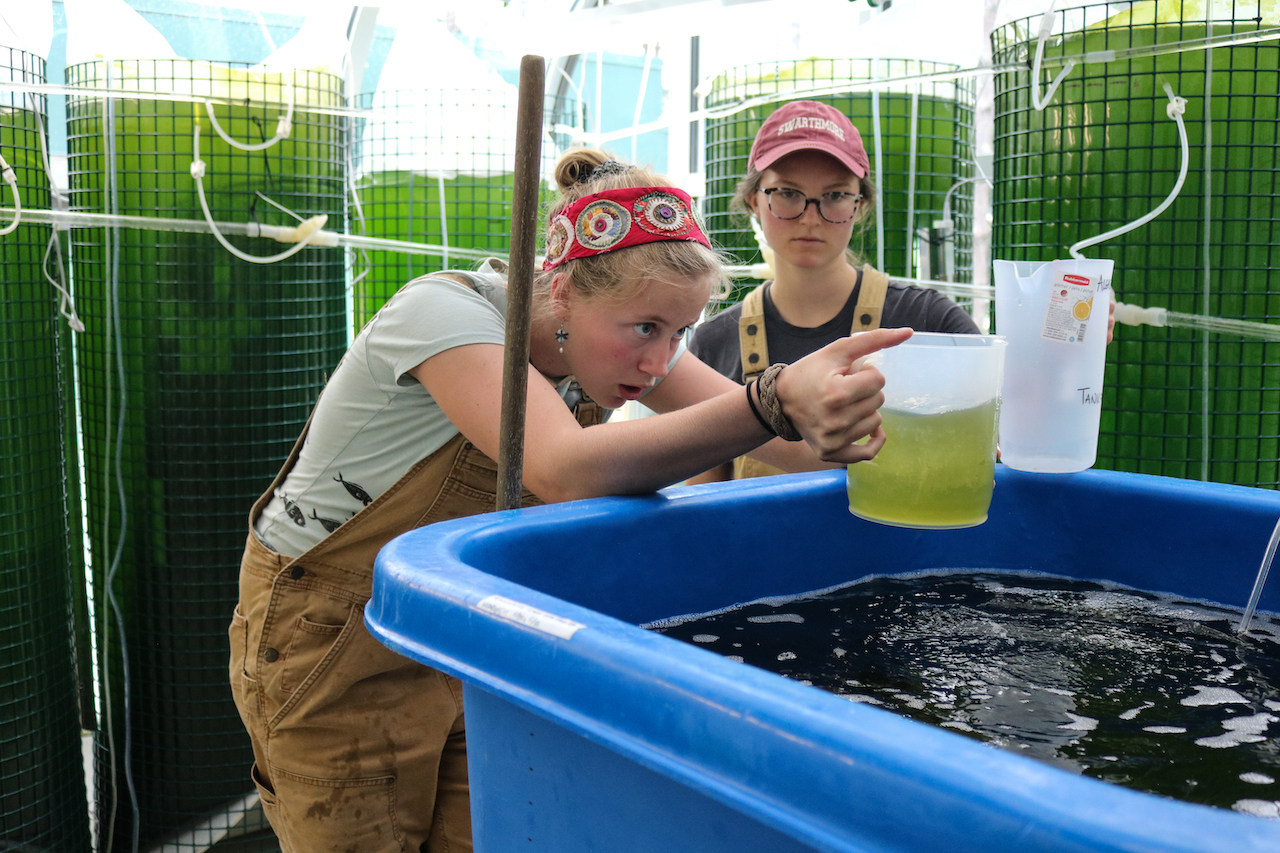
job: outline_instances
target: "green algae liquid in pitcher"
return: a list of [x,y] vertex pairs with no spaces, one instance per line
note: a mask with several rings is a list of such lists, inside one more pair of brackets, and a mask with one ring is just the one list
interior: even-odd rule
[[996,445],[993,427],[998,407],[995,398],[981,405],[956,411],[924,415],[882,408],[883,425],[888,440],[875,459],[849,466],[848,489],[850,511],[862,518],[890,525],[929,528],[959,528],[984,523],[992,497]]
[[974,526],[985,522],[992,496],[998,422],[1006,341],[998,336],[916,333],[906,342],[868,357],[865,363],[877,366],[885,376],[885,402],[881,410],[886,442],[873,460],[848,465],[849,510],[859,518],[895,526],[944,529]]

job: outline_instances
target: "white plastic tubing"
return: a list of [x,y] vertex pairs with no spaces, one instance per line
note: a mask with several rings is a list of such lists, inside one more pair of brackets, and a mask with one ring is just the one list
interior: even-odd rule
[[[196,183],[200,204],[211,233],[224,248],[235,257],[250,263],[269,264],[289,258],[309,245],[337,245],[330,238],[319,239],[328,233],[322,230],[327,221],[327,215],[320,215],[303,221],[295,228],[259,228],[255,236],[268,236],[285,243],[295,243],[292,247],[277,254],[263,257],[247,254],[231,244],[220,231],[212,216],[203,187],[206,165],[200,158],[200,123],[197,118],[193,131],[193,160],[189,171]],[[212,100],[203,101],[213,129],[229,146],[244,151],[260,151],[269,148],[290,135],[295,101],[296,80],[291,77],[285,114],[279,117],[275,134],[271,139],[255,144],[241,143],[226,133],[217,120]]]
[[1080,249],[1100,243],[1140,227],[1156,217],[1169,207],[1180,192],[1188,173],[1189,145],[1183,118],[1186,108],[1186,100],[1176,95],[1169,84],[1165,83],[1164,88],[1169,100],[1166,110],[1167,116],[1176,122],[1179,134],[1181,151],[1181,162],[1178,177],[1172,190],[1160,205],[1142,217],[1128,224],[1076,243],[1070,247],[1069,251],[1072,257],[1078,260],[1083,259]]
[[1054,13],[1058,4],[1058,0],[1051,0],[1050,6],[1041,18],[1039,35],[1032,68],[1031,83],[1032,105],[1036,111],[1042,111],[1051,100],[1065,77],[1075,68],[1076,63],[1070,59],[1051,83],[1043,98],[1040,97],[1040,86],[1039,79],[1045,44],[1052,30]]
[[225,132],[218,122],[215,113],[213,104],[211,100],[204,101],[207,114],[214,129],[217,133],[226,143],[239,150],[246,151],[256,151],[265,150],[290,135],[292,127],[291,122],[295,104],[296,76],[296,70],[291,76],[288,92],[286,113],[279,117],[275,134],[272,138],[263,142],[254,144],[241,143],[234,139]]
[[281,242],[295,242],[291,248],[274,255],[263,257],[250,255],[233,246],[223,235],[213,219],[205,194],[203,183],[206,165],[200,158],[200,128],[198,120],[193,130],[193,160],[189,171],[196,183],[200,204],[211,233],[226,250],[236,257],[250,263],[267,264],[278,262],[292,256],[315,241],[327,220],[327,215],[323,214],[306,220],[295,228],[271,229],[276,233],[270,233],[264,228],[252,236],[270,236]]
[[9,187],[13,196],[14,206],[14,213],[11,223],[0,228],[0,236],[6,235],[14,231],[20,223],[22,214],[21,199],[15,172],[11,166],[4,159],[0,154],[0,177]]
[[[1069,248],[1070,255],[1077,260],[1083,259],[1080,249],[1103,242],[1142,226],[1162,213],[1174,200],[1180,192],[1188,172],[1189,150],[1188,139],[1182,117],[1186,109],[1186,100],[1176,95],[1169,84],[1165,83],[1163,87],[1169,99],[1165,114],[1177,123],[1181,149],[1181,163],[1178,177],[1171,192],[1161,204],[1144,216],[1125,225],[1076,243]],[[1075,60],[1068,60],[1042,97],[1040,93],[1040,74],[1045,44],[1052,31],[1055,13],[1059,0],[1051,0],[1049,7],[1042,17],[1031,73],[1031,93],[1032,105],[1037,112],[1044,110],[1065,78],[1076,66]],[[1104,62],[1114,58],[1114,51],[1103,51],[1084,55],[1085,62]]]
[[[1067,60],[1062,69],[1053,80],[1042,98],[1040,94],[1040,75],[1045,44],[1052,31],[1054,14],[1059,0],[1051,0],[1048,10],[1042,15],[1034,59],[1032,64],[1031,89],[1032,104],[1035,110],[1042,111],[1052,99],[1061,83],[1078,64],[1074,59]],[[1109,62],[1116,60],[1116,50],[1103,50],[1085,53],[1081,58],[1086,63]]]

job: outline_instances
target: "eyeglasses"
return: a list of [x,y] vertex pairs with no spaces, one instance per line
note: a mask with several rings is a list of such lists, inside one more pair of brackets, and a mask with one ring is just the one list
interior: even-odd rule
[[815,198],[806,198],[802,192],[791,188],[775,187],[758,190],[766,195],[768,207],[774,216],[783,220],[794,220],[800,218],[811,204],[816,205],[820,216],[829,223],[838,224],[851,220],[856,214],[864,198],[861,193],[838,192],[826,192]]

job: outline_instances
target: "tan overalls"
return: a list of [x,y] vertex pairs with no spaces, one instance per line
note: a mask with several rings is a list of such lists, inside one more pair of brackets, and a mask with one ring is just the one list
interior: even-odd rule
[[[768,354],[765,326],[763,294],[766,285],[762,284],[748,293],[743,300],[739,326],[743,379],[744,385],[754,380],[771,364]],[[859,293],[850,334],[879,328],[889,277],[865,263],[860,272]],[[778,469],[745,455],[735,458],[733,480],[785,473]]]
[[[370,597],[374,558],[394,536],[430,523],[491,511],[496,507],[497,465],[460,435],[417,464],[383,494],[302,556],[292,560],[265,547],[252,530],[258,515],[295,463],[306,436],[305,429],[285,466],[253,508],[240,577],[240,598],[230,629],[230,678],[235,700],[252,741],[255,760],[253,775],[266,813],[286,853],[427,851],[438,853],[472,850],[461,684],[452,677],[397,655],[371,637],[364,624],[364,606]],[[600,423],[601,407],[585,400],[576,410],[581,424]],[[526,489],[524,505],[541,503]]]

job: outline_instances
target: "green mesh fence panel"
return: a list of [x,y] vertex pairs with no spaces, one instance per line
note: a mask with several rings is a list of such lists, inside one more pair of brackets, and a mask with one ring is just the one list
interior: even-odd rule
[[[1169,50],[1168,45],[1207,37],[1203,0],[1165,0],[1159,3],[1103,4],[1060,10],[1046,48],[1040,96],[1062,68],[1053,59],[1090,51],[1117,50],[1116,61],[1077,65],[1042,113],[1032,109],[1028,69],[996,75],[993,258],[1036,261],[1067,257],[1069,245],[1133,221],[1158,206],[1174,188],[1181,159],[1177,125],[1167,117],[1165,83],[1188,101],[1184,118],[1190,145],[1190,171],[1178,199],[1156,219],[1134,231],[1082,251],[1087,256],[1113,259],[1119,301],[1194,315],[1269,322],[1280,316],[1279,226],[1277,140],[1280,49],[1274,40],[1214,48],[1210,74],[1204,49]],[[1174,327],[1119,327],[1108,352],[1097,467],[1275,488],[1280,481],[1280,344]],[[1213,36],[1248,35],[1280,25],[1272,4],[1217,2]],[[1034,56],[1039,18],[1014,22],[992,34],[995,63],[1025,63]]]
[[[372,112],[357,121],[354,191],[350,220],[354,231],[363,235],[443,247],[431,255],[375,250],[362,254],[354,266],[353,313],[357,332],[398,288],[415,277],[446,268],[472,268],[486,254],[505,258],[509,251],[514,185],[516,91],[430,88],[364,94],[361,105]],[[549,130],[541,151],[544,171],[548,176],[566,140],[554,128],[568,120],[569,108],[561,99],[549,98],[544,107],[544,124]],[[543,181],[544,201],[552,196],[550,183]]]
[[[747,217],[729,208],[737,184],[747,170],[747,160],[755,134],[766,118],[788,101],[804,99],[826,102],[850,117],[861,134],[872,164],[869,178],[874,181],[879,160],[884,244],[883,272],[896,277],[917,277],[919,266],[915,241],[907,233],[939,219],[948,190],[972,175],[974,91],[971,80],[895,84],[874,96],[869,90],[835,95],[814,95],[803,91],[871,80],[946,72],[957,67],[913,60],[809,59],[747,65],[726,71],[716,78],[704,103],[708,110],[723,109],[750,100],[754,105],[725,117],[706,120],[706,190],[703,212],[712,240],[745,264],[761,263],[761,255]],[[951,210],[955,226],[957,281],[970,282],[972,277],[972,184],[965,184],[952,193]],[[877,230],[873,213],[854,233],[850,246],[862,261],[878,265]],[[744,280],[724,304],[738,301],[759,282]],[[915,130],[914,211],[911,205],[913,117]],[[876,149],[873,114],[878,106],[881,150]]]
[[[105,834],[113,819],[115,845],[128,845],[135,828],[144,850],[163,842],[172,850],[202,850],[225,835],[216,825],[230,824],[236,832],[260,832],[264,827],[248,775],[253,755],[227,686],[227,629],[237,596],[237,577],[250,507],[283,462],[347,340],[343,256],[334,249],[308,249],[282,262],[258,266],[233,258],[207,234],[85,228],[75,233],[73,266],[85,331],[79,348],[89,529],[106,707],[114,723],[96,738],[97,826]],[[290,137],[263,151],[236,151],[213,134],[206,115],[200,125],[206,192],[216,221],[291,223],[258,192],[304,217],[327,213],[331,230],[343,230],[346,152],[345,120],[315,110],[344,103],[339,78],[316,72],[261,75],[184,60],[115,62],[109,72],[101,61],[67,68],[68,84],[159,92],[216,92],[240,105],[216,107],[219,123],[241,143],[259,143],[272,138],[292,85],[297,106]],[[202,220],[191,168],[193,117],[204,110],[184,101],[118,98],[108,110],[101,98],[72,96],[67,105],[69,168],[73,209],[102,212],[113,206],[105,176],[116,173],[120,214]],[[246,252],[265,257],[285,248],[271,241],[229,238]],[[108,581],[125,619],[124,637],[106,607]],[[137,821],[127,793],[125,770],[131,770],[139,804]],[[130,713],[125,717],[123,650],[128,654]],[[133,745],[125,765],[125,727]]]
[[[52,230],[26,221],[0,239],[0,426],[0,850],[89,852],[89,818],[81,744],[71,602],[78,589],[71,578],[80,565],[70,547],[65,471],[61,376],[68,355],[55,292],[41,274],[41,261]],[[41,157],[40,134],[46,110],[43,96],[33,101],[20,91],[0,91],[0,154],[14,169],[24,210],[50,208],[50,192]],[[0,47],[0,80],[43,84],[45,80],[45,60],[18,50]],[[0,190],[0,206],[12,208],[14,201],[7,183]],[[11,225],[12,216],[0,213],[0,229]]]

